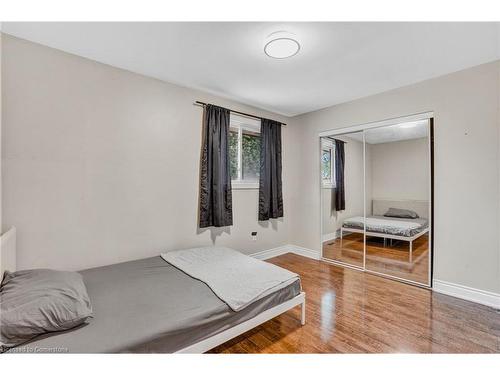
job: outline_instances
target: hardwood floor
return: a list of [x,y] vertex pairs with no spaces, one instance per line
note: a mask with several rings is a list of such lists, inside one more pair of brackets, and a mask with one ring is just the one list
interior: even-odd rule
[[439,353],[500,353],[500,312],[488,307],[354,270],[347,269],[292,254],[285,254],[268,261],[300,274],[307,301],[306,309],[307,321],[305,326],[300,325],[300,306],[212,350],[212,353]]
[[[393,241],[393,244],[384,246],[383,238],[367,237],[367,251],[366,268],[369,270],[417,282],[428,285],[429,271],[428,235],[424,235],[413,242],[413,256],[411,260],[409,259],[408,242],[400,241]],[[323,256],[326,258],[341,261],[348,264],[363,267],[363,234],[353,233],[345,237],[342,241],[338,239],[323,242]]]

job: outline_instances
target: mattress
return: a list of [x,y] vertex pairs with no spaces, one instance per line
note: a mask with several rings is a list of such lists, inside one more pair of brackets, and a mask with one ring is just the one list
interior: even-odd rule
[[300,280],[296,280],[292,283],[258,300],[239,312],[234,312],[210,290],[206,284],[187,275],[157,256],[149,258],[81,271],[89,295],[93,306],[94,316],[87,324],[67,331],[42,335],[26,344],[11,349],[9,353],[34,353],[38,352],[77,353],[167,353],[174,352],[225,330],[254,317],[262,312],[297,296],[301,292]]
[[[412,219],[387,217],[383,216],[368,216],[366,219],[366,232],[383,233],[393,235],[408,237],[411,237],[425,230],[428,226],[428,221],[422,218]],[[354,217],[344,220],[342,227],[346,229],[352,228],[359,229],[364,229],[364,217]]]

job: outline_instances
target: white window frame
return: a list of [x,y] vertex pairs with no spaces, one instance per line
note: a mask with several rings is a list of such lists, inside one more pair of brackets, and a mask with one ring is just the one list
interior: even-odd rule
[[260,121],[256,119],[249,118],[230,113],[230,129],[238,129],[238,156],[237,179],[232,179],[231,183],[232,185],[232,189],[259,189],[259,181],[248,181],[242,180],[242,142],[243,130],[247,130],[261,134],[260,133]]
[[327,188],[331,189],[336,187],[335,178],[335,147],[333,141],[328,139],[322,139],[321,156],[323,155],[323,151],[329,151],[330,153],[330,162],[331,166],[330,177],[330,181],[325,181],[322,177],[322,186],[323,188]]

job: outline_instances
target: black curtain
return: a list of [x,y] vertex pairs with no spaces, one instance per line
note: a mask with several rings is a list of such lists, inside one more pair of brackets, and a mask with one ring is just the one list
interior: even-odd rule
[[261,137],[260,160],[259,200],[259,212],[258,216],[260,222],[274,218],[283,217],[282,180],[281,136],[281,123],[271,120],[261,119]]
[[230,168],[228,140],[230,117],[230,110],[212,105],[206,105],[204,113],[204,125],[202,145],[200,184],[199,228],[212,227],[210,226],[219,227],[229,226],[233,224],[232,210],[232,198]]
[[335,211],[341,211],[345,210],[345,190],[344,177],[345,159],[344,142],[336,139],[334,139],[334,146],[335,156],[334,160],[335,162],[335,187],[333,190],[332,209]]

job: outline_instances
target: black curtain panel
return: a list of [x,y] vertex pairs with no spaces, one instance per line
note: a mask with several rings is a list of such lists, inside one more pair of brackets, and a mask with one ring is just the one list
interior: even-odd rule
[[200,184],[199,228],[229,226],[233,224],[232,209],[232,198],[230,168],[228,140],[230,117],[230,110],[212,105],[206,105],[204,113],[204,125],[202,145]]
[[281,123],[271,120],[261,119],[261,137],[260,160],[259,200],[259,211],[258,215],[259,221],[264,221],[273,218],[283,217],[282,180],[281,132]]
[[332,209],[335,211],[341,211],[345,210],[345,188],[344,177],[345,159],[344,142],[336,139],[334,139],[335,161],[335,187],[333,190]]

